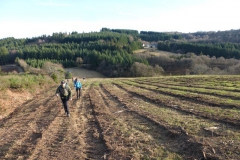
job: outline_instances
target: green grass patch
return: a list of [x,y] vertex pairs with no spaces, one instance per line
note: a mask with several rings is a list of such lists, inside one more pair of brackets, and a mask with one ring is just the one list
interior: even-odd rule
[[39,74],[39,75],[22,74],[20,75],[11,75],[1,76],[0,83],[1,83],[0,90],[2,90],[2,91],[9,88],[12,89],[26,89],[31,91],[32,90],[36,87],[38,88],[44,85],[53,84],[54,84],[54,82],[52,78],[48,76]]

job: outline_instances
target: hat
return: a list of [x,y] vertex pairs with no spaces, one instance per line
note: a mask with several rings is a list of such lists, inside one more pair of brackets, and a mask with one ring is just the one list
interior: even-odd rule
[[67,83],[63,80],[62,79],[61,84],[64,84]]

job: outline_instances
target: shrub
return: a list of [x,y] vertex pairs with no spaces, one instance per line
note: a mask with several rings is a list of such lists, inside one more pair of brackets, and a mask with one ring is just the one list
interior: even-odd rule
[[59,80],[64,79],[65,74],[64,76],[64,74],[65,72],[61,64],[57,64],[49,62],[46,62],[43,66],[42,68],[46,73],[52,77],[55,82],[57,82]]
[[69,71],[68,70],[65,74],[65,79],[71,79],[72,77],[72,73]]
[[154,65],[156,66],[154,67],[150,65],[146,65],[142,63],[136,62],[135,61],[130,70],[132,74],[133,77],[145,77],[158,76],[163,74],[164,72],[163,68],[158,65]]
[[206,74],[209,70],[210,69],[207,65],[203,64],[196,64],[193,68],[193,72],[196,74],[203,75],[201,74]]
[[10,88],[16,89],[21,88],[23,87],[23,83],[21,83],[21,79],[20,79],[17,77],[13,77],[9,79],[10,83]]
[[58,81],[58,77],[56,73],[53,73],[51,76],[51,77],[56,83]]

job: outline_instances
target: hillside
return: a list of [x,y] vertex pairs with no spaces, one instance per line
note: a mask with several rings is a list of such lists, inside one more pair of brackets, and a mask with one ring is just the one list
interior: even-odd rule
[[[34,89],[21,88],[17,89],[11,88],[7,88],[4,90],[0,92],[0,119],[1,119],[7,116],[12,113],[15,109],[22,105],[27,101],[34,98],[35,96],[38,97],[38,96],[34,95],[39,93],[39,94],[45,90],[49,87],[52,87],[52,84],[45,84],[41,85],[37,84],[34,88]],[[82,68],[76,68],[78,67],[74,68],[68,68],[64,69],[67,71],[71,71],[72,75],[74,75],[74,78],[79,78],[82,82],[83,78],[87,79],[92,78],[104,78],[104,76],[97,72],[91,70],[87,70]],[[3,68],[3,72],[14,72],[22,68],[15,66],[17,65],[5,65]],[[14,77],[8,76],[9,81],[10,81],[15,78]],[[29,91],[34,90],[31,92]]]
[[[85,68],[97,71],[107,77],[125,77],[148,76],[155,76],[162,75],[164,71],[174,74],[176,69],[181,69],[175,73],[184,74],[187,72],[197,74],[218,74],[238,74],[237,70],[240,57],[240,43],[239,37],[240,30],[234,30],[214,32],[181,33],[177,32],[162,32],[142,31],[139,33],[135,30],[127,30],[102,28],[100,32],[82,33],[73,32],[71,33],[54,33],[50,36],[43,35],[38,37],[23,39],[6,38],[0,40],[0,65],[14,63],[17,57],[26,61],[29,66],[36,68],[40,68],[48,61],[62,64],[65,68],[81,66]],[[167,58],[173,59],[173,63],[164,64],[165,58],[157,55],[158,62],[154,62],[150,59],[143,56],[135,56],[136,51],[143,49],[144,42],[150,44],[150,49],[174,53]],[[186,60],[187,65],[179,65],[177,60],[182,60]],[[191,58],[198,56],[201,60],[198,64],[196,60],[192,60]],[[135,72],[142,70],[150,70],[147,74]],[[185,59],[190,57],[191,61]],[[225,60],[227,62],[221,62]],[[180,66],[180,68],[175,67]],[[199,67],[201,71],[199,72]]]
[[[73,101],[69,101],[70,107],[71,117],[67,117],[64,113],[60,100],[54,96],[57,85],[50,87],[45,90],[44,94],[38,93],[17,107],[12,114],[0,120],[0,159],[81,159],[200,159],[230,159],[237,160],[240,154],[239,109],[239,76],[193,76],[185,77],[172,77],[117,79],[104,79],[88,78],[82,82],[83,88],[80,101],[76,99],[75,91],[73,89]],[[68,83],[72,88],[72,81]]]

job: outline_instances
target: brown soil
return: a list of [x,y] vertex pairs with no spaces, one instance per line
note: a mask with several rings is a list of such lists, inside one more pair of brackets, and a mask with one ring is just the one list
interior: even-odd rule
[[[39,93],[32,95],[26,92],[23,94],[9,90],[5,93],[11,98],[0,101],[2,109],[6,112],[0,121],[0,159],[27,159],[31,160],[54,159],[112,159],[126,160],[149,159],[187,159],[191,160],[196,159],[238,159],[239,146],[234,143],[226,142],[224,146],[220,146],[222,135],[210,133],[211,136],[200,137],[187,132],[185,128],[177,125],[172,125],[166,121],[160,116],[151,114],[140,107],[146,104],[149,108],[153,107],[158,108],[162,105],[167,108],[177,109],[180,114],[189,114],[180,107],[176,108],[172,107],[170,101],[169,103],[152,98],[152,94],[145,92],[141,94],[137,93],[134,89],[142,89],[137,87],[117,84],[114,84],[114,80],[106,82],[111,79],[100,79],[88,78],[82,81],[83,87],[80,100],[76,99],[75,91],[71,80],[69,84],[73,92],[73,100],[69,102],[71,117],[67,117],[64,113],[60,100],[54,95],[57,85],[51,87],[43,94]],[[74,77],[83,77],[83,74],[76,72],[71,69]],[[219,145],[211,142],[219,139]],[[238,131],[237,124],[231,126]],[[7,106],[13,106],[11,110],[7,110]],[[177,99],[175,103],[180,103],[181,99]],[[208,117],[204,117],[215,121],[216,119]],[[231,152],[231,154],[226,154],[226,152]],[[201,113],[198,113],[201,119]],[[218,123],[223,123],[223,120]],[[192,114],[198,114],[193,112]]]

